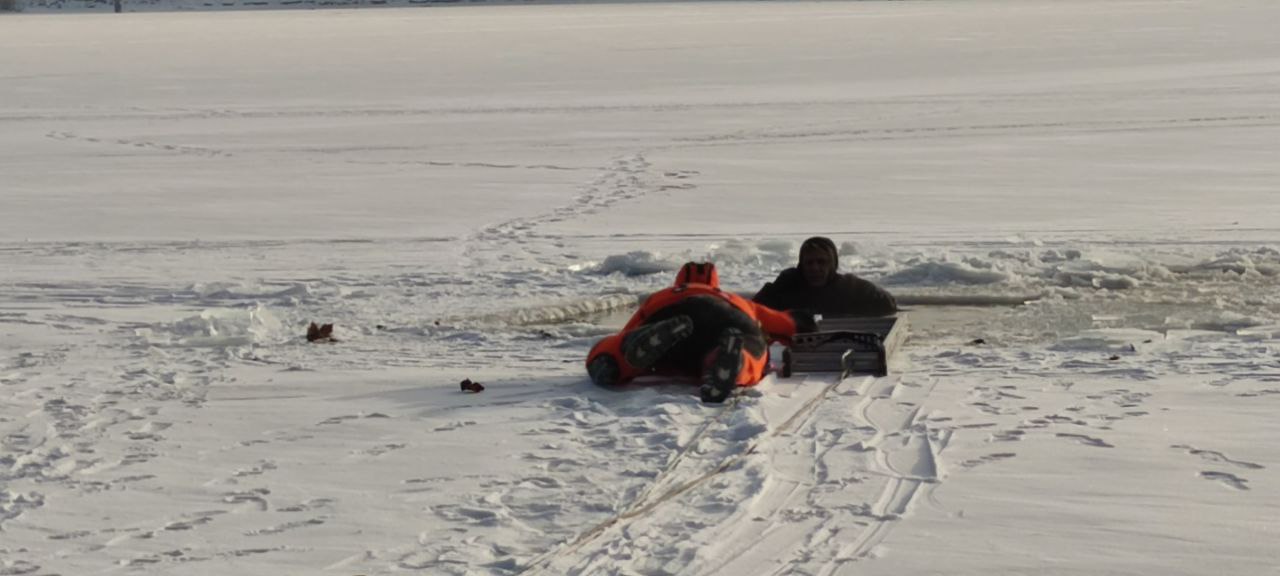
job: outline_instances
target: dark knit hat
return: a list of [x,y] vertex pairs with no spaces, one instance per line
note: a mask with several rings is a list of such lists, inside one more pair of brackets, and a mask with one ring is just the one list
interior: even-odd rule
[[803,254],[806,249],[818,249],[825,250],[830,256],[832,263],[832,272],[838,270],[838,252],[836,246],[832,240],[826,237],[818,236],[807,238],[802,244],[800,250],[797,267],[803,267]]

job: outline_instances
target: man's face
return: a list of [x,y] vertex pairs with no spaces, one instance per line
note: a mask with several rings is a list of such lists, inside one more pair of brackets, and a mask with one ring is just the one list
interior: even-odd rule
[[811,287],[818,288],[823,286],[827,283],[834,268],[834,264],[830,255],[824,249],[811,247],[801,251],[801,269],[806,282]]

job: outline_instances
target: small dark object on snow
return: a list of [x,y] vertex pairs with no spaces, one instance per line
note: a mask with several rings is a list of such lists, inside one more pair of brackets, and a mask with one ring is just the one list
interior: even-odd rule
[[333,328],[333,323],[318,325],[313,321],[308,328],[306,337],[309,342],[327,341],[328,342],[337,342],[332,336]]
[[1110,356],[1109,360],[1113,361],[1118,360],[1121,358],[1119,355],[1113,355],[1111,356]]
[[976,338],[969,343],[972,345],[982,345],[986,344],[986,343],[985,339],[981,338]]
[[465,379],[460,382],[461,391],[466,392],[468,391],[478,393],[484,391],[484,386],[477,382],[473,382],[469,379]]

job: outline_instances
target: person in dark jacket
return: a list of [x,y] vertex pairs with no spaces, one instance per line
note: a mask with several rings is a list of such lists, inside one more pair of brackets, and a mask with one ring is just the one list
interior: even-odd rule
[[897,303],[892,295],[871,282],[851,274],[838,272],[838,253],[833,241],[826,237],[816,236],[805,240],[801,247],[797,266],[783,270],[773,282],[768,283],[753,297],[754,301],[776,310],[805,310],[828,317],[847,316],[882,316],[897,312]]

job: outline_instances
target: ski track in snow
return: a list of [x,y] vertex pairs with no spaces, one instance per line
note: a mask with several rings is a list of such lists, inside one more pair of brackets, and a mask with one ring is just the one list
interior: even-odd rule
[[154,141],[123,138],[103,138],[62,131],[47,132],[46,137],[55,140],[82,142],[90,144],[108,146],[115,146],[171,153],[182,155],[212,157],[230,157],[234,154],[221,150],[195,146],[159,143]]

